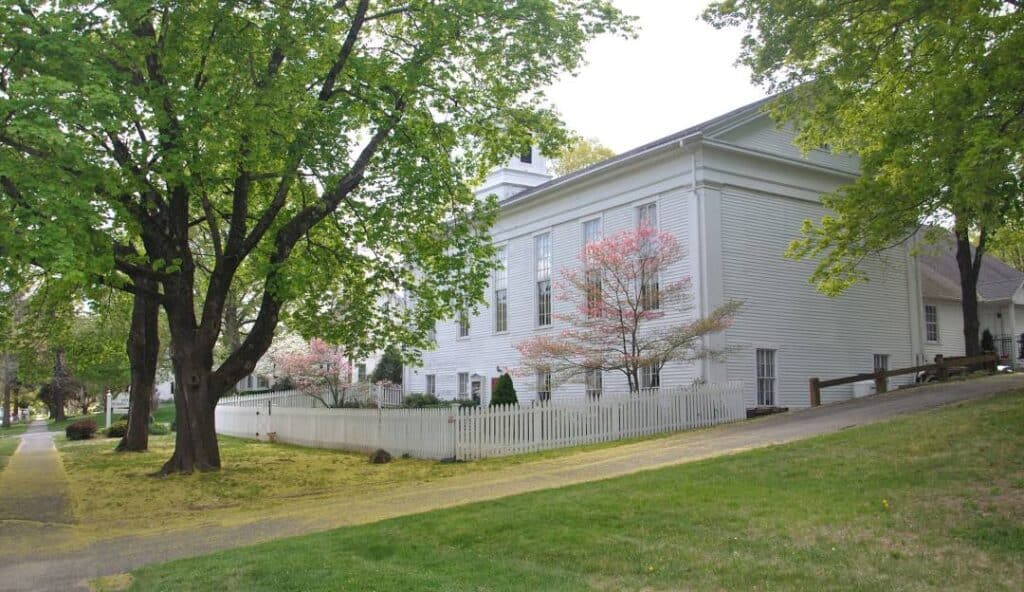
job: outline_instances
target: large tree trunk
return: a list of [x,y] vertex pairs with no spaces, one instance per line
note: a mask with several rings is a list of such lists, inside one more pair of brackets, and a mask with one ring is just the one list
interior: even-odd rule
[[[130,403],[128,429],[117,446],[117,451],[143,452],[148,449],[148,432],[159,352],[159,303],[153,299],[137,295],[133,300],[133,307],[130,331],[127,342],[127,351],[129,359],[131,376],[130,393]],[[135,284],[145,286],[148,290],[156,292],[155,282],[142,278],[135,277]]]
[[65,409],[66,401],[66,391],[70,378],[65,363],[65,353],[63,348],[58,348],[55,352],[55,360],[52,384],[54,385],[53,404],[51,411],[52,416],[55,421],[62,421],[66,419],[66,413]]
[[978,246],[972,249],[967,230],[956,229],[957,246],[956,257],[960,274],[961,302],[963,321],[963,331],[965,342],[965,356],[981,355],[980,334],[980,325],[978,311],[977,283],[982,262],[986,236],[983,228],[981,233]]
[[11,396],[16,378],[16,358],[7,352],[2,355],[2,368],[3,392],[3,409],[2,426],[6,428],[11,426]]
[[211,364],[203,364],[192,356],[182,355],[181,359],[175,359],[175,378],[177,386],[175,394],[176,418],[176,435],[175,450],[171,458],[164,464],[159,473],[163,475],[174,473],[182,473],[189,474],[197,470],[202,472],[220,469],[219,447],[216,435],[214,415],[218,394],[210,392]]

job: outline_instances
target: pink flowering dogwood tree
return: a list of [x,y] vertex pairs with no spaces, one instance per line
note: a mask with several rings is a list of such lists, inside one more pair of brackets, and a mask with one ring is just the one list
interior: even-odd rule
[[561,279],[555,285],[557,300],[573,304],[571,312],[553,315],[567,326],[555,334],[540,334],[515,345],[528,370],[550,372],[553,381],[562,382],[595,370],[620,372],[625,375],[631,392],[639,391],[641,370],[648,367],[659,372],[668,361],[683,361],[722,356],[727,352],[705,348],[702,337],[728,329],[741,303],[735,301],[724,304],[703,318],[692,316],[691,279],[664,281],[668,268],[684,256],[674,235],[644,225],[587,244],[581,252],[578,267],[561,269]]
[[344,378],[351,370],[340,349],[330,345],[318,338],[314,338],[309,341],[307,347],[273,354],[272,357],[278,373],[291,379],[297,390],[323,403],[325,407],[336,408],[344,406],[345,400]]

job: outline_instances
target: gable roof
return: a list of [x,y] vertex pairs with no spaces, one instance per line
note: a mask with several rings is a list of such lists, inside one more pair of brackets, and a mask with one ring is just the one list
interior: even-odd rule
[[[934,245],[924,247],[918,258],[921,271],[921,290],[924,297],[954,300],[960,301],[959,267],[956,258],[956,246],[953,240],[941,240]],[[983,255],[977,287],[979,300],[992,302],[1010,300],[1013,296],[1024,284],[1024,273],[1007,265],[994,256]]]
[[762,107],[775,99],[777,95],[772,95],[738,108],[706,121],[663,137],[565,175],[553,179],[502,200],[499,205],[503,207],[507,205],[520,202],[562,185],[580,180],[598,171],[630,160],[643,154],[676,144],[683,139],[712,129],[720,125],[761,111]]

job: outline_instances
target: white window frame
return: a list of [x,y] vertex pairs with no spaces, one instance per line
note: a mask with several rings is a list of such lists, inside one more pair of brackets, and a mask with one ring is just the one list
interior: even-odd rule
[[[931,304],[924,304],[924,311],[925,339],[926,343],[940,343],[938,310],[937,305]],[[929,320],[929,310],[931,310],[933,319]],[[934,338],[932,338],[932,334],[934,334]]]
[[470,389],[469,372],[457,372],[457,397],[461,399],[469,398],[470,394],[469,389]]
[[[755,401],[758,406],[774,406],[778,404],[778,349],[771,347],[757,347],[755,351]],[[761,372],[766,369],[771,371],[765,374]]]
[[654,214],[654,224],[650,226],[656,230],[660,230],[660,207],[657,199],[638,204],[635,207],[635,226],[639,228],[644,219],[644,212],[649,209],[653,208]]
[[[649,280],[645,277],[641,278],[640,295],[640,303],[642,310],[660,310],[660,277],[654,273],[654,277]],[[660,208],[657,200],[653,200],[637,205],[635,209],[635,224],[638,229],[645,220],[644,212],[653,211],[653,224],[650,226],[657,231],[660,227]],[[648,290],[647,286],[653,283],[655,301],[650,303],[650,297],[645,296]]]
[[581,246],[581,250],[587,246],[591,241],[588,240],[587,231],[587,225],[596,223],[596,234],[593,238],[595,243],[603,238],[603,221],[602,216],[597,216],[582,220],[580,228],[581,236],[580,244]]
[[875,353],[877,354],[873,354],[873,371],[884,370],[890,370],[889,366],[890,354],[879,354]]
[[[584,269],[583,272],[587,292],[585,301],[588,306],[588,316],[595,316],[591,310],[591,301],[599,299],[603,288],[600,270],[592,270]],[[581,253],[589,243],[601,240],[603,233],[603,220],[601,216],[591,218],[581,221]],[[588,239],[587,226],[590,224],[596,224],[596,234]],[[596,286],[596,293],[592,295],[590,291],[591,282]]]
[[436,374],[426,374],[425,377],[425,390],[426,394],[434,395],[436,396]]
[[601,368],[587,368],[584,375],[585,387],[585,393],[588,400],[594,401],[599,400],[603,392],[603,376]]
[[368,372],[367,367],[365,363],[360,363],[356,365],[356,370],[357,382],[362,382],[366,381],[368,376]]
[[550,371],[542,371],[538,370],[536,374],[536,393],[538,401],[547,402],[551,400],[552,389],[551,384],[551,375]]
[[456,338],[459,340],[464,340],[469,338],[471,329],[470,315],[468,311],[464,310],[459,312],[456,318]]
[[660,389],[661,383],[661,369],[653,365],[649,365],[640,367],[640,390],[649,390]]
[[[552,292],[552,277],[553,245],[552,234],[550,230],[533,235],[533,239],[534,295],[535,306],[533,315],[535,327],[550,327],[552,323],[552,305],[553,301]],[[541,238],[546,240],[546,266],[542,269],[539,245]],[[547,304],[546,311],[542,311],[541,304],[541,284],[546,282],[546,296]]]
[[[508,243],[496,246],[499,255],[499,267],[495,269],[492,280],[493,329],[495,334],[503,334],[508,332],[509,328],[508,260]],[[499,293],[503,293],[503,303],[499,305]]]

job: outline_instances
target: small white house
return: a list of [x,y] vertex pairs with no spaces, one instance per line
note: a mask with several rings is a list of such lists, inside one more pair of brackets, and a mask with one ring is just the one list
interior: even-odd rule
[[[851,181],[858,175],[858,163],[853,157],[816,150],[804,155],[793,144],[793,132],[778,127],[762,110],[763,100],[554,180],[547,175],[543,156],[535,151],[516,158],[492,173],[477,194],[497,194],[501,208],[492,236],[504,266],[494,272],[486,303],[463,323],[452,320],[436,325],[436,349],[424,353],[422,368],[406,368],[404,384],[409,392],[431,392],[443,397],[479,396],[486,404],[496,379],[504,369],[518,367],[516,343],[534,334],[560,330],[556,314],[569,305],[556,299],[552,285],[562,268],[578,265],[578,254],[586,239],[634,227],[642,218],[677,236],[686,254],[664,280],[691,277],[695,312],[701,315],[730,300],[743,300],[743,307],[729,331],[709,338],[709,345],[735,349],[726,361],[669,364],[658,374],[645,374],[645,385],[686,385],[695,382],[744,381],[747,406],[766,405],[797,407],[808,405],[808,378],[814,376],[829,378],[870,371],[880,365],[892,368],[912,365],[922,352],[921,303],[915,259],[901,246],[864,265],[871,282],[856,285],[837,299],[820,295],[808,281],[815,262],[788,260],[782,255],[806,218],[819,219],[825,212],[819,196]],[[515,379],[520,402],[542,397],[568,401],[586,396],[583,383],[550,385],[547,375]],[[598,391],[625,391],[627,382],[620,373],[604,373]],[[835,387],[823,392],[824,402],[851,397],[853,387]],[[661,322],[681,321],[668,315]]]
[[[920,286],[922,298],[921,320],[924,357],[930,362],[938,353],[947,356],[963,356],[965,351],[965,340],[958,267],[955,255],[955,243],[943,241],[933,246],[924,246],[918,258],[921,279]],[[1021,366],[1024,337],[1024,273],[1010,267],[995,257],[984,255],[977,285],[980,331],[987,331],[993,336],[995,348],[1004,363],[1016,367]]]

